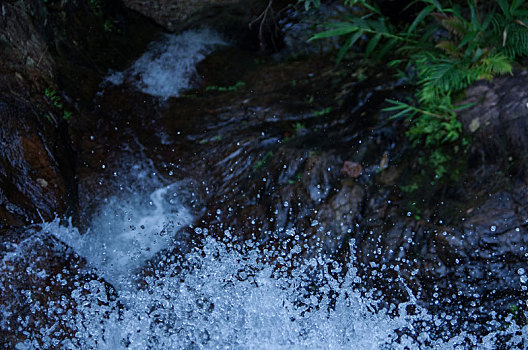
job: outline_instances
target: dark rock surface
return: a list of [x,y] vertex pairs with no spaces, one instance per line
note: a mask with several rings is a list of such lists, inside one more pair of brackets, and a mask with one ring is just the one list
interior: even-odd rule
[[57,216],[74,214],[77,206],[76,157],[69,134],[69,124],[85,112],[84,106],[89,105],[106,70],[124,63],[142,50],[156,29],[150,23],[125,9],[113,1],[94,7],[83,1],[54,2],[32,1],[4,1],[1,5],[2,16],[0,20],[0,118],[2,125],[0,132],[0,228],[7,225],[20,226],[32,222],[52,219]]
[[65,213],[69,203],[68,195],[76,192],[71,183],[66,183],[68,178],[73,178],[74,159],[69,159],[70,163],[65,164],[60,161],[67,161],[68,151],[62,143],[62,138],[59,130],[49,125],[47,121],[41,119],[35,110],[25,101],[0,101],[0,114],[2,118],[2,127],[0,131],[1,146],[0,151],[0,225],[23,225],[29,221],[52,220],[56,213]]
[[[58,340],[71,339],[73,347],[82,347],[81,343],[76,345],[75,334],[79,328],[71,328],[75,324],[80,324],[91,316],[79,313],[76,307],[78,303],[87,303],[93,305],[104,306],[115,300],[116,295],[112,287],[90,270],[85,268],[85,262],[69,248],[46,232],[39,232],[26,228],[22,230],[12,230],[7,233],[3,231],[0,252],[2,259],[0,263],[0,306],[2,310],[2,326],[0,330],[0,348],[13,348],[18,344],[24,344],[32,348],[58,348]],[[53,328],[54,339],[51,343],[49,338],[39,336],[41,332]],[[79,293],[79,286],[83,286],[83,291]],[[105,317],[103,312],[100,317]]]
[[486,167],[495,164],[499,165],[499,171],[509,174],[526,176],[526,168],[528,153],[528,92],[525,87],[528,79],[528,71],[516,71],[514,76],[500,77],[490,82],[486,81],[480,81],[467,89],[465,103],[477,103],[476,105],[460,112],[460,119],[465,129],[473,138],[471,162]]

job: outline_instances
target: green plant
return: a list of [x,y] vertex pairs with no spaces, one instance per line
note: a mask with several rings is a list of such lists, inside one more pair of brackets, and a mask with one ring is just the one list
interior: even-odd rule
[[64,111],[63,115],[63,119],[68,122],[72,116],[72,113],[68,111]]
[[205,144],[209,142],[220,141],[222,140],[222,135],[218,134],[220,135],[218,135],[211,139],[203,139],[198,143],[201,144]]
[[267,162],[273,158],[274,154],[272,151],[268,151],[264,156],[257,161],[255,163],[253,166],[253,170],[256,171],[260,170],[261,169],[265,166]]
[[297,136],[301,131],[306,129],[306,125],[300,122],[295,122],[293,126]]
[[296,174],[293,179],[289,179],[288,182],[288,184],[295,184],[297,182],[301,181],[303,176],[303,174],[304,173],[300,172]]
[[105,20],[103,24],[103,28],[105,32],[110,32],[114,30],[114,26],[111,20],[107,19],[108,20]]
[[313,111],[313,115],[317,117],[329,114],[332,110],[334,108],[330,107],[327,107],[320,110]]
[[228,86],[220,86],[214,85],[205,87],[205,91],[213,91],[228,92],[226,91],[232,92],[236,91],[246,85],[246,83],[242,81],[237,81],[234,85]]
[[321,3],[320,0],[299,0],[298,3],[300,3],[303,7],[305,11],[309,11],[311,9],[315,8],[319,8]]
[[[62,115],[63,119],[68,122],[71,118],[72,117],[72,113],[64,109],[64,105],[62,101],[62,98],[57,94],[56,90],[50,88],[46,88],[44,92],[44,95],[50,105],[59,110]],[[49,114],[45,114],[46,119],[50,121],[50,123],[53,119]]]
[[450,173],[449,164],[453,164],[452,158],[463,154],[468,142],[463,136],[461,125],[457,118],[457,110],[467,106],[455,106],[456,95],[478,79],[491,79],[495,76],[512,73],[513,59],[528,54],[528,11],[524,0],[466,1],[415,0],[412,4],[420,7],[410,22],[394,24],[385,16],[374,1],[360,0],[350,0],[344,2],[355,7],[356,15],[344,17],[342,21],[326,24],[326,30],[313,36],[310,40],[322,39],[336,36],[344,39],[337,55],[337,64],[353,46],[359,49],[364,57],[370,60],[386,60],[390,55],[389,66],[398,70],[397,76],[415,86],[416,98],[406,102],[389,100],[390,106],[384,110],[394,114],[391,118],[404,118],[408,126],[407,135],[415,148],[420,149],[418,163],[431,168],[437,180]]
[[100,17],[104,16],[103,15],[102,0],[89,0],[88,2],[95,16]]
[[56,91],[49,88],[46,88],[44,94],[48,101],[50,103],[55,107],[59,109],[62,109],[63,107],[62,100],[60,96],[58,96]]

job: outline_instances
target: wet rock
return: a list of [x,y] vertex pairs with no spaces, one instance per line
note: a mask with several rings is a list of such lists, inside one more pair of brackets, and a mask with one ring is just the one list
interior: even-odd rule
[[491,82],[481,81],[467,89],[465,103],[476,103],[476,105],[460,112],[459,117],[466,131],[472,135],[474,139],[472,146],[472,162],[477,165],[488,166],[492,164],[498,164],[503,172],[511,172],[516,173],[526,168],[526,150],[528,146],[528,94],[524,88],[528,77],[528,71],[517,71],[513,77],[498,77]]
[[[31,96],[31,92],[42,91],[52,84],[55,73],[55,64],[45,39],[39,32],[39,24],[32,21],[30,9],[31,2],[21,3],[14,1],[4,1],[1,6],[2,16],[0,23],[0,84],[2,93],[8,92],[20,97],[27,99]],[[33,9],[34,13],[39,14],[43,11],[43,6],[35,6]]]
[[68,205],[68,186],[57,157],[61,151],[61,145],[53,142],[61,137],[53,127],[47,129],[40,124],[38,115],[24,101],[14,105],[10,102],[0,100],[0,116],[2,120],[2,126],[0,130],[0,191],[1,195],[0,212],[0,225],[20,225],[32,221],[51,220],[56,214],[64,213]]
[[223,33],[231,40],[236,41],[239,45],[253,49],[257,49],[261,46],[268,46],[276,50],[278,46],[278,22],[279,18],[277,11],[273,11],[273,7],[281,7],[280,3],[268,8],[268,1],[260,0],[243,1],[239,0],[207,0],[195,1],[161,0],[152,1],[138,0],[125,0],[124,5],[152,19],[157,23],[172,32],[179,31],[192,27],[210,27]]
[[155,1],[133,0],[125,0],[124,2],[125,6],[135,10],[150,18],[170,30],[174,30],[184,22],[193,16],[207,8],[237,3],[239,0],[213,0],[191,1],[163,0]]
[[[103,307],[110,305],[116,298],[113,288],[89,270],[83,269],[86,263],[70,249],[62,243],[53,238],[46,232],[34,233],[32,229],[27,228],[23,230],[13,230],[2,233],[2,241],[0,245],[0,254],[2,258],[0,265],[0,307],[2,311],[2,322],[0,326],[0,348],[14,348],[18,344],[24,344],[32,348],[61,348],[71,340],[75,342],[75,333],[79,330],[75,326],[82,323],[87,316],[77,309],[82,302]],[[42,330],[53,329],[53,339],[39,336]],[[101,309],[101,318],[106,317]]]
[[[263,245],[272,245],[287,251],[294,249],[303,257],[313,257],[320,253],[337,256],[345,263],[349,257],[349,241],[354,243],[355,255],[367,285],[375,285],[390,301],[408,300],[407,286],[426,303],[437,310],[448,307],[451,302],[465,315],[472,313],[485,316],[487,310],[505,310],[519,295],[518,270],[522,264],[525,245],[526,195],[515,195],[526,191],[524,183],[508,188],[502,184],[491,191],[481,184],[491,179],[476,172],[471,185],[455,184],[464,191],[438,197],[455,209],[446,224],[438,208],[427,202],[414,203],[415,210],[408,209],[407,199],[395,185],[405,173],[405,160],[400,159],[404,142],[395,125],[383,120],[377,111],[395,84],[338,80],[337,87],[326,58],[311,63],[302,61],[254,63],[260,58],[247,53],[237,55],[237,49],[227,49],[204,61],[199,69],[203,76],[202,87],[160,104],[152,97],[130,90],[130,86],[109,88],[96,102],[101,106],[74,131],[85,170],[79,172],[83,194],[109,193],[112,175],[120,165],[134,170],[136,164],[124,160],[135,153],[148,158],[154,165],[145,171],[160,172],[163,181],[171,181],[171,176],[192,178],[204,192],[206,211],[195,223],[217,237],[232,241],[252,239]],[[344,178],[340,171],[344,160],[352,159],[363,166],[363,176]],[[186,239],[202,238],[204,230],[186,229]],[[120,191],[144,190],[138,180]],[[335,110],[323,115],[316,113],[331,105]],[[341,107],[335,105],[335,97],[346,97]],[[242,88],[229,90],[238,80],[245,83]],[[223,92],[205,86],[224,86]],[[472,124],[474,132],[485,130]],[[425,185],[420,191],[430,191]],[[389,151],[391,158],[387,168]]]
[[[124,63],[135,50],[141,50],[153,33],[153,28],[114,1],[92,3],[92,7],[84,1],[50,2],[32,0],[23,2],[15,1],[5,1],[1,4],[0,41],[0,115],[2,122],[0,133],[0,203],[0,227],[6,225],[21,225],[25,223],[51,219],[56,215],[60,216],[73,214],[77,205],[77,194],[75,173],[76,159],[69,135],[68,124],[85,112],[82,107],[91,104],[104,71],[110,67]],[[138,20],[133,30],[129,25],[132,18]],[[126,38],[122,34],[129,34],[134,39]]]
[[311,225],[315,230],[306,229],[308,234],[310,234],[310,239],[316,241],[320,241],[322,245],[322,252],[327,255],[334,255],[342,249],[344,243],[349,237],[353,236],[353,232],[357,229],[357,224],[360,220],[366,192],[362,186],[357,184],[349,184],[345,182],[341,189],[316,210],[317,213]]

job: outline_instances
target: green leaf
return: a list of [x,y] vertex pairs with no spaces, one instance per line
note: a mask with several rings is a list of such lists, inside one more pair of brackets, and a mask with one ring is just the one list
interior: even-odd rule
[[526,0],[513,0],[512,3],[511,7],[511,11],[515,11],[516,10],[521,6],[522,6],[525,1]]
[[349,37],[345,43],[340,49],[338,53],[336,64],[336,65],[340,63],[345,54],[363,34],[363,32],[362,31],[358,31]]
[[398,40],[394,38],[393,38],[389,40],[383,45],[382,46],[380,50],[376,52],[376,57],[379,59],[383,58],[393,47],[397,44]]
[[412,33],[418,25],[422,22],[424,18],[428,15],[435,9],[435,5],[429,5],[424,8],[418,15],[409,28],[408,27],[407,33]]
[[365,56],[368,57],[376,47],[380,40],[382,35],[378,33],[369,41],[365,50]]
[[342,26],[338,27],[339,28],[328,30],[314,35],[307,41],[309,42],[314,40],[332,37],[345,35],[356,31],[359,29],[357,26],[352,25],[349,23],[342,23]]
[[503,13],[508,17],[510,17],[510,8],[508,2],[509,1],[503,0],[496,0]]

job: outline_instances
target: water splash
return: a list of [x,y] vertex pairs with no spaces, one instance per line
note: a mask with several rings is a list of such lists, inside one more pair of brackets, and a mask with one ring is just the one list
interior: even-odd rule
[[194,218],[190,209],[180,201],[189,194],[182,193],[180,182],[156,189],[145,199],[138,195],[132,195],[124,200],[118,197],[111,198],[100,208],[98,213],[93,220],[89,231],[82,236],[76,228],[61,226],[58,220],[44,226],[44,230],[51,232],[54,236],[70,246],[92,266],[98,269],[102,277],[118,288],[129,288],[133,282],[133,274],[147,261],[151,259],[159,252],[170,247],[181,229],[191,224]]
[[[381,308],[375,299],[358,291],[357,286],[361,281],[353,267],[341,281],[331,278],[322,272],[314,276],[312,267],[321,266],[321,262],[314,258],[290,272],[281,272],[260,260],[262,253],[252,248],[243,251],[209,237],[205,239],[203,246],[188,254],[182,262],[168,255],[145,280],[144,288],[118,291],[117,297],[110,297],[114,291],[102,281],[93,280],[82,283],[72,291],[70,299],[60,298],[53,301],[54,308],[69,310],[60,314],[51,314],[47,324],[40,324],[40,332],[33,332],[32,338],[18,344],[17,349],[57,347],[68,349],[209,349],[214,348],[259,349],[465,349],[473,348],[495,349],[496,334],[491,334],[480,343],[473,335],[462,332],[446,340],[435,340],[423,323],[442,323],[441,319],[430,315],[412,301],[395,306],[388,310]],[[528,335],[528,330],[512,325],[509,348],[520,348]],[[61,321],[63,328],[71,330],[66,336],[53,327]],[[312,290],[311,283],[314,277],[321,278],[317,292]],[[407,312],[409,306],[413,306],[415,311]]]
[[[376,297],[378,291],[366,292],[354,264],[354,252],[344,275],[340,264],[322,256],[303,260],[299,256],[301,246],[261,248],[254,242],[233,243],[234,231],[213,232],[211,227],[194,227],[193,232],[205,238],[186,254],[174,248],[186,242],[185,234],[201,213],[199,193],[194,182],[184,180],[167,185],[141,167],[130,167],[136,172],[132,176],[145,187],[133,182],[120,196],[102,200],[87,233],[82,234],[69,223],[57,221],[41,225],[41,229],[28,228],[23,236],[2,240],[0,266],[0,347],[23,349],[48,348],[75,349],[339,349],[475,349],[528,348],[528,326],[518,326],[513,318],[500,323],[486,336],[472,334],[461,327],[455,332],[445,330],[457,315],[432,315],[417,301],[408,289],[409,301],[388,307]],[[519,277],[524,281],[525,270],[518,270]],[[302,233],[287,229],[290,236]],[[132,181],[125,177],[119,181]]]
[[171,97],[178,96],[183,90],[192,88],[198,78],[195,65],[202,60],[217,47],[226,43],[218,34],[207,29],[191,30],[179,34],[165,35],[158,41],[150,45],[149,49],[130,67],[124,71],[111,73],[105,80],[117,86],[126,82],[131,82],[136,88],[145,93],[165,99]]

